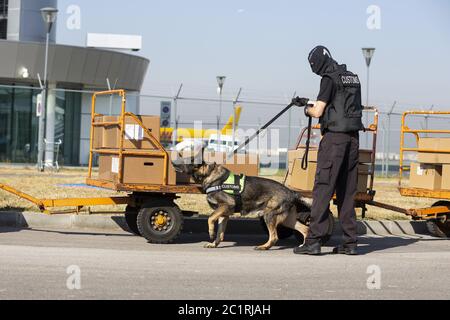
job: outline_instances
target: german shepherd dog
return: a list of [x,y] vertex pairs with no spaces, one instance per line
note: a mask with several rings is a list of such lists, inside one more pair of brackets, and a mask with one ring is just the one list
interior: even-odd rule
[[[241,192],[242,215],[256,213],[265,220],[269,233],[269,240],[264,244],[256,247],[255,250],[268,250],[278,241],[277,226],[281,225],[300,232],[305,239],[308,233],[307,220],[302,218],[302,213],[310,212],[310,206],[301,199],[299,195],[278,182],[260,177],[253,177],[247,176],[244,188]],[[172,163],[177,171],[191,175],[196,183],[200,184],[205,192],[209,187],[221,186],[227,179],[231,172],[223,166],[216,163],[206,163],[203,159],[203,149],[200,154],[202,158],[198,160],[198,155],[183,159],[181,155]],[[208,219],[208,229],[211,242],[206,244],[204,248],[216,248],[224,238],[225,229],[230,216],[234,214],[237,204],[234,195],[221,191],[207,194],[207,200],[210,206],[214,211]],[[217,236],[215,232],[215,224],[219,220]]]

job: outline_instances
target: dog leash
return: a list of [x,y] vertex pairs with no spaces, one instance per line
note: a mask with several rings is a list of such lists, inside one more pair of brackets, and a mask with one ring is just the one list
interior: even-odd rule
[[308,167],[308,159],[310,147],[310,142],[312,127],[312,118],[310,115],[308,118],[308,122],[307,137],[305,153],[304,153],[301,166],[302,170],[306,170]]
[[238,153],[239,151],[245,147],[264,130],[266,129],[279,118],[296,104],[292,103],[287,106],[280,112],[268,122],[255,132],[252,136],[247,138],[245,142],[240,145],[237,149],[232,152],[228,154],[228,158],[230,158],[234,155]]

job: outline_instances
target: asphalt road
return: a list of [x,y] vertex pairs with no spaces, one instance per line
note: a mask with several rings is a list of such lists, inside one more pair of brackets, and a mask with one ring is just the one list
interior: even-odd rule
[[[319,257],[299,256],[292,254],[293,241],[289,240],[283,242],[268,252],[255,252],[252,247],[263,242],[265,238],[254,236],[229,236],[219,249],[204,249],[203,244],[206,240],[206,235],[183,235],[176,245],[148,245],[144,239],[124,233],[97,233],[89,231],[21,230],[0,228],[0,299],[235,299],[450,299],[450,241],[426,237],[360,237],[362,255],[355,257],[330,255],[331,247],[324,247],[325,254]],[[336,244],[338,239],[332,239],[331,245]]]

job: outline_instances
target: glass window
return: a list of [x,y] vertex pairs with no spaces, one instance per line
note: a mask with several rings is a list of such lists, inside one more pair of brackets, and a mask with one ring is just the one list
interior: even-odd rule
[[55,133],[56,139],[61,139],[63,143],[61,147],[60,154],[63,158],[62,164],[69,165],[79,165],[80,136],[81,122],[81,93],[75,92],[60,92],[64,94],[64,99],[57,94],[57,106],[61,108],[58,116],[57,112],[57,122],[63,121],[63,130]]
[[32,101],[32,90],[28,89],[14,89],[12,124],[11,148],[12,152],[11,157],[11,161],[18,163],[28,163],[32,161],[31,157],[32,125],[31,121]]
[[10,160],[10,154],[11,150],[10,146],[11,134],[11,125],[12,103],[12,89],[8,88],[0,88],[0,161],[5,162]]
[[[0,87],[0,162],[31,163],[35,163],[37,158],[38,144],[38,132],[39,120],[36,116],[36,105],[37,95],[42,91],[37,89],[16,88],[12,86],[10,87]],[[61,146],[58,160],[61,165],[79,165],[80,134],[81,114],[81,93],[73,92],[68,92],[57,90],[56,94],[55,135],[56,142],[60,139],[63,143]]]

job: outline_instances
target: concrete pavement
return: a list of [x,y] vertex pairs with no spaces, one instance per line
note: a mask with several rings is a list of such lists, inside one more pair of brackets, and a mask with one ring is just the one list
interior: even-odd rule
[[[219,249],[205,249],[201,246],[207,239],[207,234],[184,234],[176,245],[148,245],[143,238],[132,236],[124,232],[60,230],[24,230],[9,228],[0,228],[0,299],[214,299],[420,299],[449,299],[450,241],[424,236],[392,236],[388,237],[364,236],[360,238],[362,256],[354,257],[330,255],[331,247],[325,247],[323,257],[295,256],[291,250],[295,243],[291,240],[280,242],[278,246],[267,252],[255,252],[252,247],[266,241],[265,237],[257,236],[229,235]],[[339,239],[332,239],[331,245],[337,244]]]

